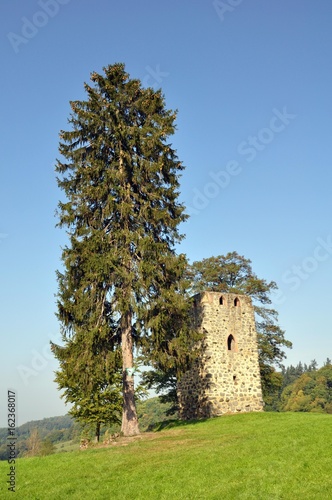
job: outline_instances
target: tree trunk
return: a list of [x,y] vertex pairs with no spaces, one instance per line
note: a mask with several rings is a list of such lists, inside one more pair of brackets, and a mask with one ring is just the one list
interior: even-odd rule
[[100,422],[98,422],[96,423],[95,436],[95,443],[99,443],[100,437]]
[[132,369],[133,371],[133,349],[131,319],[131,312],[124,313],[122,324],[122,347],[123,369],[123,410],[121,431],[124,436],[130,436],[140,434],[138,423],[134,394],[134,379]]

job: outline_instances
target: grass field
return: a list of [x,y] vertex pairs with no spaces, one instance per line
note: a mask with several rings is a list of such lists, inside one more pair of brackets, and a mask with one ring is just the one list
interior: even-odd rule
[[64,441],[66,442],[61,442],[55,445],[55,453],[60,453],[67,452],[78,451],[79,449],[79,443],[74,443],[71,441]]
[[[268,500],[277,499],[332,499],[332,415],[308,413],[259,413],[229,416],[188,424],[172,424],[157,432],[144,434],[139,438],[119,440],[118,444],[108,447],[76,452],[61,453],[41,458],[26,458],[17,461],[17,479],[16,496],[20,499],[120,499],[136,500],[205,499],[256,499]],[[1,489],[0,498],[6,498],[14,493],[7,492],[6,477],[9,466],[7,462],[0,462]]]

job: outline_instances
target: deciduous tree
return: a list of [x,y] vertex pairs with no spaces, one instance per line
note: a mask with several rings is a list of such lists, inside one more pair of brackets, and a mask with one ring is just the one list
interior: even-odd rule
[[328,364],[319,369],[315,368],[304,373],[291,384],[284,389],[282,393],[281,400],[282,405],[281,408],[285,411],[296,411],[307,412],[332,413],[332,366]]
[[30,434],[26,441],[26,445],[27,449],[25,456],[30,457],[39,455],[41,451],[42,443],[39,433],[37,428],[33,428],[30,432]]

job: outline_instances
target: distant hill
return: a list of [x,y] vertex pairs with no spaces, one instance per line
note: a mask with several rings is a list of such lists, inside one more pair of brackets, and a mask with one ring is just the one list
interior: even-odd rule
[[[41,440],[49,439],[54,444],[64,441],[69,441],[75,439],[79,440],[80,430],[79,425],[68,415],[61,416],[46,418],[41,420],[31,421],[20,426],[16,429],[17,443],[17,449],[18,457],[22,456],[26,449],[26,440],[29,436],[31,431],[37,428]],[[0,428],[0,460],[7,460],[7,444],[8,428]]]

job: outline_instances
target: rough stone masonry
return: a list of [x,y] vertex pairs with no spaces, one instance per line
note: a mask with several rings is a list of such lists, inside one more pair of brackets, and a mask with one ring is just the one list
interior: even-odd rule
[[180,418],[184,419],[205,418],[229,413],[263,411],[262,392],[258,358],[257,335],[255,325],[254,312],[250,296],[231,294],[224,294],[213,292],[204,292],[194,296],[194,308],[193,312],[195,325],[203,334],[200,346],[200,354],[193,364],[190,370],[184,373],[178,384],[178,393],[180,409]]

